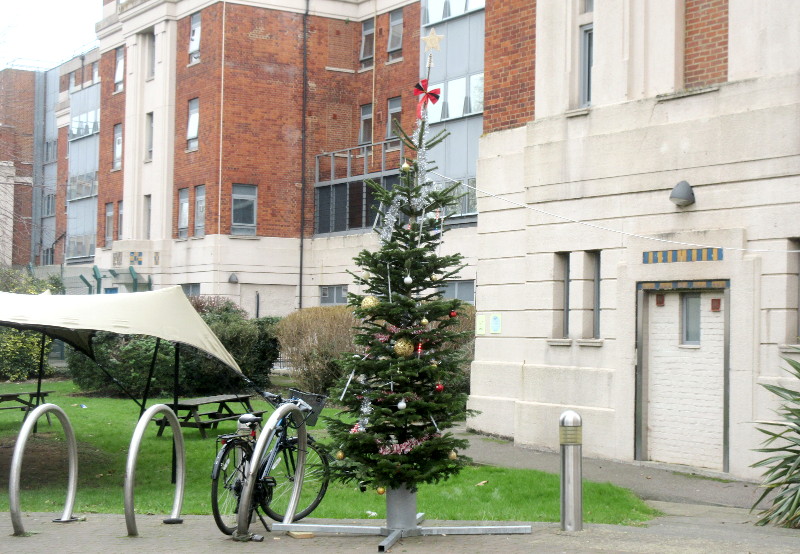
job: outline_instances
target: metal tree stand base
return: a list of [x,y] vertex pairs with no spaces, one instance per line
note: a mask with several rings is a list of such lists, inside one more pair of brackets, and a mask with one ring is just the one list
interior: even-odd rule
[[384,552],[402,538],[406,537],[430,535],[510,534],[528,534],[532,532],[532,525],[508,526],[450,526],[422,527],[418,525],[424,520],[424,514],[417,512],[416,492],[404,489],[389,489],[386,494],[387,512],[386,526],[316,524],[286,523],[277,523],[272,526],[272,531],[298,531],[363,535],[377,535],[386,537],[378,546],[378,552]]

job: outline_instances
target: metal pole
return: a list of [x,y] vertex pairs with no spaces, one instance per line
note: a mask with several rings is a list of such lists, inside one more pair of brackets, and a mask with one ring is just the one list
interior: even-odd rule
[[582,421],[580,416],[576,411],[568,410],[561,414],[559,422],[560,451],[561,455],[561,529],[565,531],[582,531]]

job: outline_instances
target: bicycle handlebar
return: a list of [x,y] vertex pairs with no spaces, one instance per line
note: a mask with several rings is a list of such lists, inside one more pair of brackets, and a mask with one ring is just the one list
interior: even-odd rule
[[310,413],[313,412],[313,408],[305,401],[299,398],[293,398],[285,399],[279,394],[272,393],[267,391],[259,391],[262,396],[272,405],[277,408],[280,405],[289,402],[293,403],[298,406],[301,411]]

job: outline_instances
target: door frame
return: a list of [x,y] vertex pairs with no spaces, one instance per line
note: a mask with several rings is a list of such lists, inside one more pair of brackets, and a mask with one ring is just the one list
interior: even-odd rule
[[729,473],[730,451],[729,444],[730,432],[730,280],[694,280],[689,281],[655,282],[637,282],[636,315],[636,350],[634,428],[634,460],[647,461],[648,389],[647,344],[646,338],[649,320],[648,313],[648,294],[662,292],[707,292],[716,290],[724,293],[722,306],[724,326],[723,343],[723,419],[722,470]]

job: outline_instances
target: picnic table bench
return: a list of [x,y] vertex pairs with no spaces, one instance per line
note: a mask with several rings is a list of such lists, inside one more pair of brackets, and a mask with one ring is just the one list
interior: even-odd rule
[[[55,391],[24,391],[20,392],[12,392],[0,393],[0,410],[21,410],[24,412],[23,421],[25,420],[29,412],[36,408],[39,404],[44,403],[46,397]],[[48,422],[50,422],[49,413],[47,415]],[[2,405],[7,402],[11,405]]]
[[[263,414],[265,411],[254,411],[249,400],[255,395],[243,394],[226,394],[212,396],[180,400],[177,404],[171,403],[166,404],[175,412],[181,427],[198,428],[202,438],[207,438],[206,428],[216,429],[218,424],[223,421],[236,420],[245,413]],[[166,418],[162,417],[155,420],[159,426],[158,436],[162,435],[164,427],[168,425]]]

